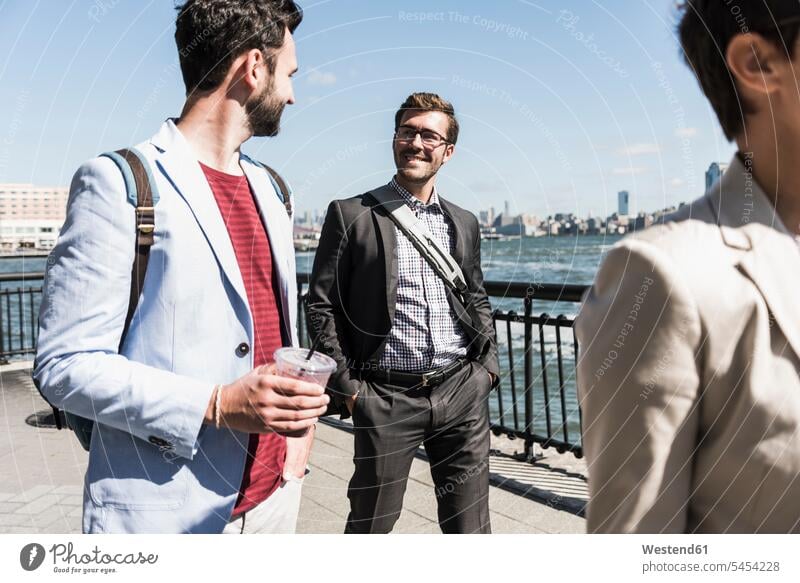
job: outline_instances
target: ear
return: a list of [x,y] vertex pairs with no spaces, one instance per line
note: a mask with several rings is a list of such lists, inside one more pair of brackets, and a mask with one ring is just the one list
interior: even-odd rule
[[455,147],[453,144],[446,144],[442,162],[444,163],[448,161],[454,155]]
[[770,100],[781,87],[785,77],[784,73],[787,67],[791,67],[791,61],[785,49],[756,33],[736,34],[729,43],[726,53],[726,61],[729,69],[735,80],[740,96],[744,102],[759,102],[765,99]]
[[256,91],[265,84],[268,73],[264,56],[261,50],[257,49],[252,49],[241,55],[238,59],[240,70],[240,79],[248,89],[252,92]]

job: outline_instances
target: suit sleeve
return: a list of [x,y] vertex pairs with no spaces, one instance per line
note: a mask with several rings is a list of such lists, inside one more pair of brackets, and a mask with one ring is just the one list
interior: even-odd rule
[[[129,433],[146,441],[152,441],[182,457],[191,459],[197,451],[197,440],[214,385],[128,360],[118,350],[129,301],[132,265],[135,251],[135,210],[127,200],[122,175],[113,161],[101,156],[78,169],[71,186],[66,219],[56,245],[48,258],[39,319],[39,333],[33,379],[43,396],[53,405],[71,413]],[[154,346],[160,340],[153,337]]]
[[686,531],[688,502],[691,495],[692,469],[699,424],[698,398],[701,378],[694,356],[700,345],[701,327],[695,303],[671,260],[660,250],[645,242],[627,239],[608,254],[576,320],[575,329],[581,351],[578,366],[578,387],[583,416],[583,445],[588,466],[590,498],[587,519],[587,532],[677,533]]
[[473,249],[473,270],[468,282],[471,299],[475,312],[478,316],[480,328],[479,332],[486,340],[484,348],[479,356],[478,360],[494,377],[493,388],[500,384],[500,370],[491,305],[484,286],[484,278],[481,266],[481,248],[480,229],[476,219],[472,217],[474,224],[472,230],[474,234]]
[[349,241],[346,225],[338,202],[334,201],[329,205],[314,262],[309,289],[307,308],[307,319],[309,335],[313,342],[319,343],[323,352],[333,358],[337,363],[337,369],[329,382],[328,389],[335,406],[342,418],[350,416],[343,399],[357,393],[362,383],[357,379],[351,378],[349,364],[349,353],[345,338],[345,332],[348,327],[347,317],[344,302],[348,295],[350,264]]

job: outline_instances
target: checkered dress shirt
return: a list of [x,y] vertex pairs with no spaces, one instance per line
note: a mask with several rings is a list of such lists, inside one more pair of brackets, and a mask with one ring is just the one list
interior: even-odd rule
[[[448,302],[444,283],[404,234],[395,226],[398,273],[397,296],[395,316],[380,364],[382,368],[414,372],[433,369],[448,365],[458,358],[466,355],[468,340]],[[424,204],[397,183],[393,177],[390,184],[428,228],[435,238],[452,254],[455,246],[455,234],[453,226],[442,210],[435,186],[428,204]]]

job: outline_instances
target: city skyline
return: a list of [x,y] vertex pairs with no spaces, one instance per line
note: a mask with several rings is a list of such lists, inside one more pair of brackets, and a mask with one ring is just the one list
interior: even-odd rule
[[[475,213],[481,225],[489,225],[502,216],[517,217],[523,215],[538,217],[538,215],[523,212],[517,213],[511,213],[510,201],[504,199],[502,206],[503,210],[498,212],[495,206],[479,209]],[[610,214],[606,218],[616,215],[621,216],[636,216],[643,213],[650,214],[672,208],[668,207],[653,209],[639,209],[631,210],[630,203],[630,191],[618,191],[618,206],[616,211]],[[298,209],[294,221],[303,224],[321,225],[325,215],[326,208],[317,208],[313,209]],[[706,178],[706,191],[719,178],[727,167],[728,163],[712,162],[705,174]],[[557,215],[574,215],[574,213],[557,210],[544,218],[550,218]],[[597,218],[601,216],[590,210],[580,218]],[[679,206],[689,201],[678,201]],[[623,193],[625,202],[623,209],[622,197]]]
[[[728,161],[733,153],[689,69],[681,62],[674,33],[674,3],[666,0],[646,0],[635,5],[617,0],[602,4],[568,0],[556,6],[511,0],[497,3],[409,0],[401,9],[362,0],[334,1],[305,5],[305,19],[295,35],[300,66],[295,82],[296,104],[286,108],[282,133],[275,139],[254,139],[243,147],[248,154],[279,169],[295,188],[298,208],[323,209],[331,199],[355,195],[388,181],[394,171],[390,148],[394,111],[410,91],[436,91],[454,103],[462,129],[454,158],[441,170],[438,183],[443,196],[475,212],[493,203],[499,210],[507,199],[514,213],[594,212],[604,216],[617,207],[617,192],[628,189],[635,207],[659,208],[702,195],[704,160]],[[3,3],[0,14],[0,104],[7,114],[0,123],[0,181],[66,186],[78,165],[99,153],[138,143],[152,135],[165,117],[177,115],[185,96],[172,35],[174,19],[172,3],[137,4],[116,2],[58,4],[53,2]]]
[[[685,203],[653,210],[630,209],[630,191],[624,190],[617,193],[618,206],[615,212],[606,216],[598,215],[591,211],[581,217],[572,212],[558,211],[541,218],[531,213],[511,214],[509,200],[503,201],[502,212],[498,213],[494,206],[475,212],[483,233],[487,235],[528,236],[591,234],[607,233],[610,228],[613,233],[621,234],[649,226],[657,219]],[[53,246],[65,217],[68,187],[51,187],[12,183],[0,185],[0,251],[15,252],[19,249],[49,250]],[[304,242],[301,248],[307,248],[307,242],[318,238],[327,209],[296,207],[294,219],[296,240]],[[727,168],[726,163],[712,162],[705,174],[706,191],[718,180]]]

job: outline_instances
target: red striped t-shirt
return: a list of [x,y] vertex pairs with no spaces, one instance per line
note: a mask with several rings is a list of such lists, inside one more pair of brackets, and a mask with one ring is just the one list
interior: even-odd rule
[[[272,262],[271,249],[265,227],[260,218],[255,200],[246,177],[221,172],[200,163],[202,169],[208,181],[228,231],[242,276],[253,321],[253,363],[256,367],[273,361],[273,352],[284,345],[283,339],[278,280]],[[238,497],[233,512],[234,517],[253,508],[270,496],[280,486],[286,454],[286,439],[278,434],[251,434],[247,459]]]

